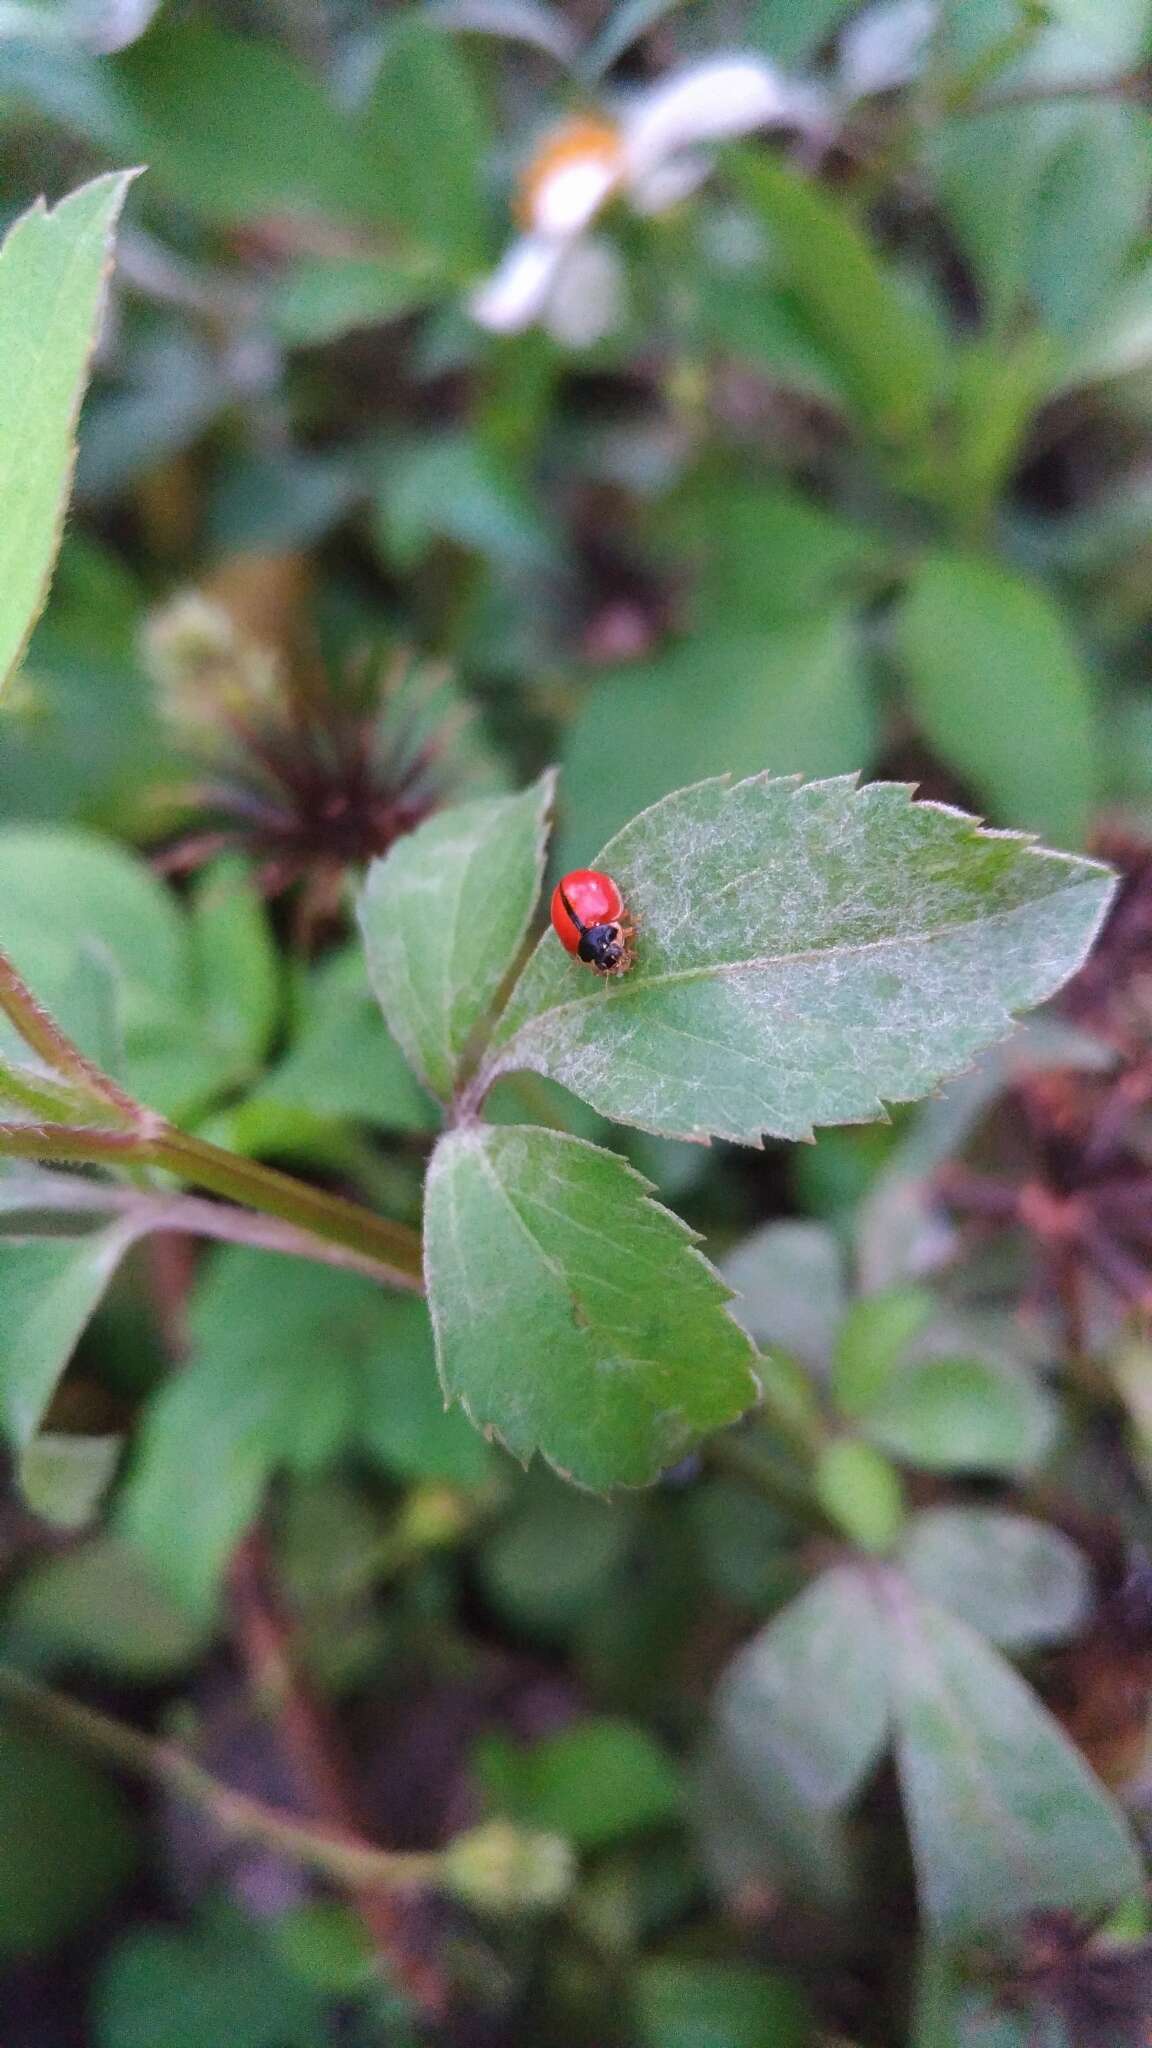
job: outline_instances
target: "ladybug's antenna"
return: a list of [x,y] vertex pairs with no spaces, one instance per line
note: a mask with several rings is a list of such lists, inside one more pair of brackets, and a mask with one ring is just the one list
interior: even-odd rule
[[562,885],[558,885],[561,901],[567,913],[579,933],[582,937],[590,928],[582,921],[567,897]]

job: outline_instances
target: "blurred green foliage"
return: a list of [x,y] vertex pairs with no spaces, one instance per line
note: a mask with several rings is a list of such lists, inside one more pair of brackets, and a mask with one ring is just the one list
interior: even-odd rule
[[[0,670],[15,662],[50,570],[70,464],[70,422],[95,340],[71,509],[50,599],[0,707],[0,944],[86,1056],[186,1130],[414,1225],[439,1113],[397,1043],[435,1080],[460,1072],[529,918],[542,771],[561,764],[553,866],[573,867],[667,791],[719,774],[886,775],[1067,849],[1117,857],[1129,880],[1099,957],[1052,1020],[891,1126],[828,1132],[792,1159],[651,1134],[712,1127],[677,1110],[628,1131],[533,1073],[500,1080],[492,1155],[528,1120],[539,1160],[610,1144],[708,1239],[750,1340],[682,1323],[683,1350],[728,1354],[732,1387],[652,1384],[648,1408],[712,1428],[742,1406],[752,1344],[773,1356],[770,1401],[643,1491],[599,1499],[488,1444],[440,1400],[427,1308],[357,1272],[174,1233],[138,1244],[128,1197],[171,1191],[151,1168],[114,1211],[84,1205],[67,1165],[0,1176],[0,1365],[13,1475],[0,1507],[0,2036],[6,2048],[451,2048],[456,2042],[642,2048],[1143,2048],[1152,2001],[1146,1920],[1149,1468],[1150,1036],[1152,496],[1152,8],[1147,0],[407,0],[16,0],[0,7],[0,224],[21,223],[0,257]],[[531,1288],[493,1230],[484,1299],[521,1302],[512,1336],[471,1314],[450,1203],[437,1220],[470,1405],[527,1451],[550,1401],[582,1457],[595,1427],[564,1362],[587,1349],[563,1314],[540,1346],[565,1244]],[[421,1034],[393,992],[424,882],[412,827],[454,799],[496,795],[513,851],[486,840],[460,931],[431,933]],[[598,1287],[619,1299],[655,1228],[634,1177],[609,1164],[620,1207]],[[976,954],[951,1010],[925,1020],[966,1057],[1003,991]],[[349,912],[365,864],[399,839],[408,865],[374,886],[371,985]],[[346,1873],[347,1842],[433,1858],[444,1883]],[[136,165],[100,335],[96,304],[123,166]],[[61,1106],[40,1072],[16,1117],[52,1121]],[[610,165],[595,201],[555,181]],[[631,1310],[604,1314],[603,1377]],[[603,1224],[575,1189],[564,1227]],[[591,1099],[624,1115],[614,1071]],[[654,1464],[645,1418],[629,1477]]]

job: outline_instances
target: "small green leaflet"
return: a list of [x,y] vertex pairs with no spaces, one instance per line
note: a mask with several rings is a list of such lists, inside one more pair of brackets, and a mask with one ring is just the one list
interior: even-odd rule
[[14,223],[0,251],[0,360],[4,370],[0,397],[0,498],[5,508],[0,533],[0,690],[18,663],[45,600],[59,544],[75,458],[75,428],[101,313],[115,225],[135,171],[95,178],[48,212],[40,202]]
[[19,1447],[27,1446],[38,1431],[58,1382],[85,1327],[99,1303],[123,1255],[139,1232],[137,1223],[121,1219],[106,1228],[77,1238],[43,1237],[0,1239],[0,1412],[9,1441]]
[[674,793],[633,819],[594,860],[617,879],[639,931],[635,966],[606,988],[544,934],[498,1026],[484,1079],[527,1067],[563,1083],[607,1116],[667,1136],[760,1143],[761,1134],[806,1139],[816,1124],[866,1121],[883,1116],[883,1102],[917,1099],[1008,1031],[1015,1013],[1048,998],[1081,963],[1109,901],[1113,878],[1098,864],[1045,851],[1015,834],[988,832],[963,813],[934,803],[913,803],[906,785],[838,778],[807,784],[761,775],[733,785],[719,777]]
[[555,778],[550,772],[521,795],[469,803],[439,814],[399,841],[387,856],[373,864],[361,899],[359,912],[372,984],[388,1023],[414,1069],[438,1096],[451,1095],[471,1035],[493,1002],[525,936],[540,885]]
[[1142,1890],[1142,1874],[1135,1846],[1118,1808],[1029,1686],[978,1634],[945,1611],[919,1599],[893,1576],[886,1581],[891,1642],[889,1657],[897,1735],[897,1763],[916,1867],[921,1908],[929,1927],[944,1941],[966,1943],[1039,1912],[1064,1910],[1094,1921]]
[[563,1474],[592,1489],[647,1483],[683,1456],[699,1437],[734,1420],[757,1396],[753,1346],[726,1310],[730,1292],[697,1250],[689,1228],[651,1199],[649,1184],[617,1156],[564,1133],[541,1128],[469,1126],[450,1133],[436,1148],[428,1176],[425,1224],[426,1275],[444,1391],[523,1462],[538,1450]]

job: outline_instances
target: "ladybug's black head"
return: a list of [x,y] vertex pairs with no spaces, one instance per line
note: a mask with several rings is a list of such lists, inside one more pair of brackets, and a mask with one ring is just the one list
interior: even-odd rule
[[578,956],[581,961],[602,972],[609,973],[615,971],[624,955],[625,947],[619,923],[611,922],[591,925],[583,929],[578,948]]

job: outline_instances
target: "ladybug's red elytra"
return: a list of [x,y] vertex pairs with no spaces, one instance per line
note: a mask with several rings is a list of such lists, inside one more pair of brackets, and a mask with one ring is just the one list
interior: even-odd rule
[[610,876],[596,870],[576,870],[564,876],[556,887],[551,900],[551,922],[564,948],[582,962],[604,975],[621,975],[631,966],[633,929],[627,920],[620,888]]

